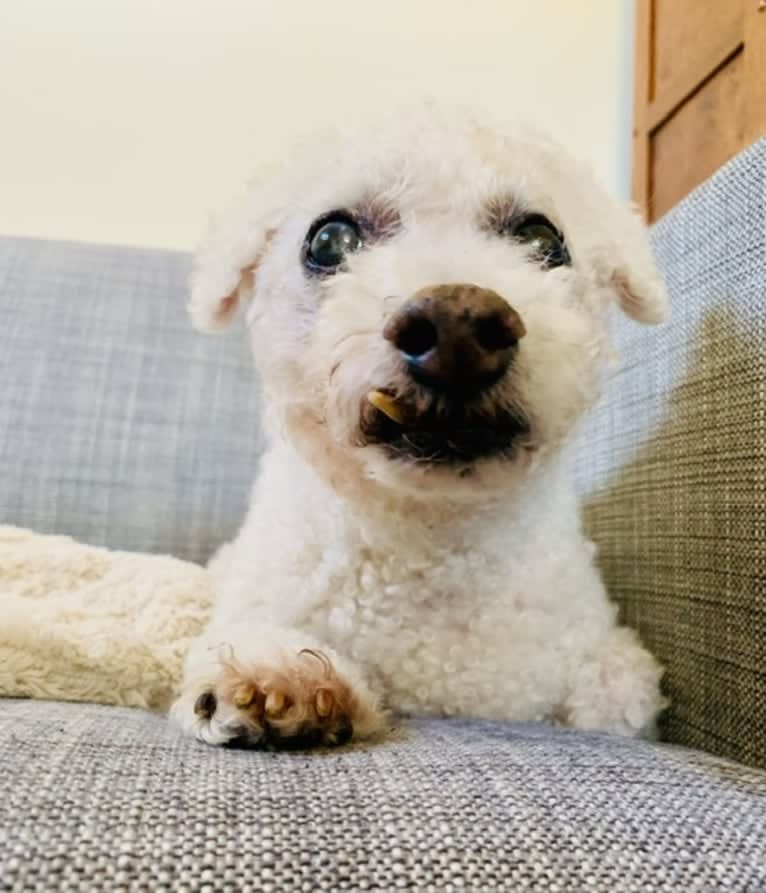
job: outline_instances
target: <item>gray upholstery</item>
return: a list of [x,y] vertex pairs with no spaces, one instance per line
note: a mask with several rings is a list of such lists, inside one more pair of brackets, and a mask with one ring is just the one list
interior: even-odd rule
[[666,684],[672,703],[662,731],[667,738],[766,768],[766,366],[766,138],[736,158],[655,225],[652,236],[656,254],[672,295],[673,321],[658,330],[619,320],[616,333],[621,362],[605,398],[583,429],[577,467],[586,500],[585,524],[599,547],[600,561],[610,592],[620,603],[624,621],[639,629],[648,645],[667,667]]
[[409,723],[378,746],[309,755],[217,750],[176,735],[161,718],[135,711],[91,706],[19,702],[6,704],[0,723],[0,765],[14,765],[14,775],[0,774],[0,824],[8,835],[0,849],[0,885],[9,890],[239,891],[448,890],[635,891],[756,891],[766,889],[765,841],[766,797],[762,774],[715,758],[609,736],[555,731],[545,726],[433,720]]
[[44,532],[67,534],[87,543],[169,554],[203,562],[216,544],[232,535],[242,518],[254,473],[259,442],[255,385],[245,339],[239,326],[227,335],[204,337],[193,330],[185,312],[189,258],[184,254],[17,239],[0,240],[0,521]]
[[[0,700],[0,890],[238,891],[358,890],[731,891],[766,891],[766,774],[701,752],[538,726],[430,720],[413,722],[377,745],[318,754],[214,750],[179,737],[160,716],[114,708]],[[674,295],[675,321],[660,333],[618,324],[624,361],[605,402],[584,427],[577,465],[589,529],[600,543],[602,567],[625,615],[666,662],[673,705],[664,733],[692,744],[762,764],[765,750],[764,509],[764,178],[766,143],[736,160],[657,226],[654,241]],[[183,311],[188,258],[174,254],[5,239],[0,249],[0,521],[74,536],[87,542],[203,559],[239,524],[256,462],[259,442],[254,383],[241,334],[207,339],[192,333]]]

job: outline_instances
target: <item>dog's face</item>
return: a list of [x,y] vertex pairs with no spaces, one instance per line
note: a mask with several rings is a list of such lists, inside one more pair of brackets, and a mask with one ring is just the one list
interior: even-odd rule
[[197,324],[206,329],[224,324],[243,302],[269,411],[279,427],[327,478],[353,474],[424,494],[451,491],[479,497],[524,474],[533,457],[556,448],[597,393],[607,351],[606,307],[615,302],[634,318],[651,323],[665,316],[666,297],[649,255],[643,226],[632,213],[613,202],[599,189],[588,172],[548,141],[524,132],[498,132],[466,119],[430,112],[357,139],[320,141],[296,164],[265,179],[222,224],[199,255],[190,308]]

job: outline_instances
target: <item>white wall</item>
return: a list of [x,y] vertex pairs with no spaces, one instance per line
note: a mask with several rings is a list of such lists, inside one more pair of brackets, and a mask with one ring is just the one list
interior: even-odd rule
[[0,233],[187,248],[195,243],[209,211],[226,201],[261,161],[278,155],[293,136],[332,116],[368,117],[381,107],[427,95],[469,101],[532,118],[593,163],[602,180],[614,193],[627,196],[631,11],[626,0],[216,0],[0,0]]

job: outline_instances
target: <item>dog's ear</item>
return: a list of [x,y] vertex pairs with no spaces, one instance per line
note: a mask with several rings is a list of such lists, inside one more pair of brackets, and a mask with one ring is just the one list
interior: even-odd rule
[[637,271],[632,265],[626,269],[615,271],[612,280],[612,286],[615,290],[620,307],[628,316],[642,323],[651,324],[661,323],[668,318],[670,310],[669,299],[664,285],[650,260],[649,268]]
[[236,317],[239,306],[250,299],[254,290],[256,270],[272,233],[270,214],[264,209],[269,207],[257,190],[253,190],[239,202],[214,220],[195,257],[191,279],[191,295],[187,307],[195,327],[204,332],[221,331]]
[[660,323],[668,317],[670,308],[668,294],[655,264],[648,238],[647,228],[633,208],[619,207],[617,215],[611,215],[612,224],[609,234],[609,241],[603,256],[602,275],[608,287],[612,292],[624,313],[640,322],[650,324]]

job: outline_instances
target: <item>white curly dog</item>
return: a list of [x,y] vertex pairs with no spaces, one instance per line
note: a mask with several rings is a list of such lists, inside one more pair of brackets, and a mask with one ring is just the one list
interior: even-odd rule
[[583,532],[563,447],[583,411],[595,401],[609,356],[607,313],[614,302],[637,321],[654,323],[666,316],[667,298],[651,259],[644,227],[634,213],[607,197],[587,170],[550,141],[522,128],[489,126],[467,115],[430,109],[399,117],[365,133],[316,139],[282,168],[269,172],[215,227],[198,257],[192,284],[191,315],[201,329],[221,328],[243,307],[262,386],[269,439],[242,531],[210,563],[220,592],[212,620],[188,656],[183,686],[171,714],[186,731],[213,745],[239,739],[281,746],[341,743],[380,730],[386,712],[544,721],[627,734],[650,734],[663,701],[659,691],[661,669],[631,631],[618,625]]

